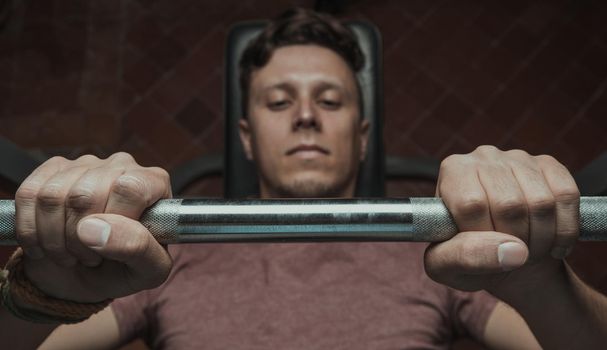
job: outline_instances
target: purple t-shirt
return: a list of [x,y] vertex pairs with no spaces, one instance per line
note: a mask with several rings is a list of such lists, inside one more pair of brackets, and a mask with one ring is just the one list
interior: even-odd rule
[[432,281],[424,272],[423,255],[426,243],[291,243],[287,244],[220,244],[171,246],[169,250],[174,259],[174,268],[168,280],[160,287],[116,300],[111,305],[118,322],[123,343],[141,336],[150,347],[162,349],[447,349],[456,337],[468,335],[481,340],[487,319],[498,301],[486,292],[469,293],[457,291]]

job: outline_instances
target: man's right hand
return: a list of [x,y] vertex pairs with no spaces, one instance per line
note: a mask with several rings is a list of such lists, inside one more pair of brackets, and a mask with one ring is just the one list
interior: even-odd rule
[[160,199],[171,197],[169,176],[163,169],[141,167],[127,153],[117,153],[105,160],[89,155],[71,161],[61,157],[52,158],[35,170],[22,184],[15,195],[17,240],[25,252],[25,272],[30,281],[49,296],[72,301],[92,303],[123,296],[158,286],[168,277],[172,264],[169,254],[152,236],[146,228],[137,221],[144,210]]

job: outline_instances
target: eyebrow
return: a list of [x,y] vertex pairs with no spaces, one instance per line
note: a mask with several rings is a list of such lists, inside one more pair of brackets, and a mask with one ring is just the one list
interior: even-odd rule
[[280,82],[282,83],[273,84],[269,86],[262,89],[263,93],[273,90],[277,89],[280,90],[284,90],[288,92],[289,94],[293,95],[296,93],[296,89],[290,83],[286,82]]
[[[325,81],[321,81],[318,85],[313,88],[314,92],[317,93],[323,92],[327,90],[337,90],[349,96],[347,89],[341,85],[336,83]],[[297,92],[295,87],[291,83],[287,82],[280,82],[266,87],[261,89],[262,93],[265,93],[269,91],[277,89],[279,90],[283,90],[292,95],[295,95]]]

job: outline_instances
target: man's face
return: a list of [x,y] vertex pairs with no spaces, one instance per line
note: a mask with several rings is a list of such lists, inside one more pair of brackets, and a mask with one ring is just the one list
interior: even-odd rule
[[364,159],[367,139],[368,122],[359,116],[358,94],[354,74],[344,60],[332,50],[314,45],[293,45],[276,49],[267,65],[252,73],[248,106],[248,119],[241,119],[240,134],[247,157],[256,163],[260,177],[261,198],[282,197],[353,197],[359,162]]

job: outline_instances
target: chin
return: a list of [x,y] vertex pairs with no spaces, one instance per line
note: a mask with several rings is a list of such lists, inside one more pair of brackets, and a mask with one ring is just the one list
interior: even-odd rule
[[282,182],[273,188],[280,197],[293,198],[320,198],[343,197],[347,196],[347,190],[349,182],[336,179],[330,179],[324,178],[319,175],[314,176],[298,176]]

